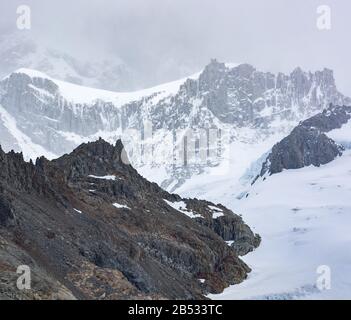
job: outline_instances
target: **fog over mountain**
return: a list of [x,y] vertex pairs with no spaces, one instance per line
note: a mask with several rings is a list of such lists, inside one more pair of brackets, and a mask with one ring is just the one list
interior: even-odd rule
[[[199,71],[214,57],[222,61],[241,63],[250,63],[263,70],[274,72],[290,72],[297,66],[312,71],[326,67],[334,70],[338,87],[343,94],[350,95],[351,91],[347,82],[347,76],[351,71],[351,65],[347,63],[351,49],[345,38],[345,31],[351,28],[348,14],[351,10],[351,4],[347,1],[291,1],[287,3],[278,0],[218,1],[153,0],[149,1],[136,0],[130,1],[123,0],[57,1],[29,0],[25,2],[14,0],[1,0],[0,7],[2,17],[0,24],[0,37],[17,31],[16,24],[16,7],[21,4],[30,5],[32,12],[32,30],[19,32],[34,39],[40,46],[62,51],[78,60],[111,60],[122,62],[124,83],[116,83],[114,89],[139,89],[183,77]],[[317,8],[322,4],[331,6],[331,30],[325,31],[318,30],[316,23],[318,17]],[[0,63],[0,74],[4,68]]]

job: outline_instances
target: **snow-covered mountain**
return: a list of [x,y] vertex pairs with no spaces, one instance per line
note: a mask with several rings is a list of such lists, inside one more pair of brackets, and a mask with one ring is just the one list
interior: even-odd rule
[[[200,198],[225,205],[234,211],[241,213],[258,234],[262,235],[262,247],[244,259],[254,269],[248,281],[223,293],[219,298],[267,298],[344,297],[350,290],[350,279],[341,275],[349,273],[350,258],[346,253],[351,242],[346,229],[350,222],[349,193],[350,129],[349,112],[346,107],[327,108],[331,105],[351,105],[351,100],[337,90],[332,71],[327,69],[315,72],[305,72],[298,68],[288,75],[262,72],[247,64],[229,65],[213,60],[203,71],[188,78],[141,91],[131,92],[118,92],[99,90],[57,80],[43,73],[28,69],[21,69],[11,73],[0,82],[0,142],[5,151],[12,149],[23,152],[27,159],[42,155],[53,158],[72,151],[79,144],[101,137],[112,143],[122,137],[131,162],[143,176],[184,197]],[[328,264],[335,273],[335,291],[320,292],[316,287],[316,267]],[[305,167],[313,164],[321,167]]]
[[217,183],[221,178],[235,180],[246,175],[250,178],[249,168],[278,141],[288,134],[298,122],[322,110],[330,104],[347,104],[350,100],[337,90],[332,71],[327,69],[313,73],[296,69],[289,75],[264,73],[247,64],[233,66],[213,61],[200,73],[188,78],[138,92],[112,92],[88,88],[57,80],[37,71],[21,69],[6,76],[0,83],[1,144],[5,150],[13,149],[24,152],[26,159],[42,155],[53,158],[69,152],[81,143],[96,140],[99,136],[112,143],[122,137],[132,162],[142,174],[171,191],[201,190],[203,177],[214,176]]
[[40,71],[54,78],[81,85],[90,87],[103,88],[109,90],[126,90],[135,87],[138,83],[135,77],[135,71],[121,59],[115,56],[104,54],[104,57],[94,60],[85,57],[70,55],[58,48],[53,48],[42,44],[26,33],[15,33],[0,37],[0,77],[3,77],[17,69],[24,68],[28,68]]

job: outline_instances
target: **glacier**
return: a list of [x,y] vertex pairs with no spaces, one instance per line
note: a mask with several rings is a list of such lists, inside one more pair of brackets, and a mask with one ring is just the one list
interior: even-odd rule
[[[221,202],[233,210],[242,213],[244,218],[252,228],[262,236],[262,243],[258,249],[242,258],[253,270],[248,279],[241,284],[226,289],[222,294],[208,296],[212,299],[268,299],[272,300],[281,299],[351,299],[351,256],[348,249],[351,243],[351,236],[348,230],[351,222],[351,204],[349,199],[351,190],[351,149],[351,119],[341,127],[328,132],[328,136],[341,143],[345,149],[344,155],[329,163],[320,167],[311,166],[293,170],[287,170],[260,180],[250,188],[248,197],[234,202],[232,197],[225,195],[221,198]],[[319,288],[318,280],[322,274],[321,270],[327,273],[330,282],[326,288]]]

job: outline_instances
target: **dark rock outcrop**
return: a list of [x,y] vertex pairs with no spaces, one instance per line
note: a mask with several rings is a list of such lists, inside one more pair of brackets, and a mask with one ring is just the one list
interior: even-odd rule
[[345,124],[351,119],[351,106],[335,106],[331,105],[322,112],[302,122],[301,126],[302,125],[306,127],[315,128],[323,132],[328,132],[335,129],[341,128]]
[[[96,142],[82,145],[71,153],[51,162],[41,157],[35,164],[24,162],[21,154],[0,152],[0,271],[0,299],[200,299],[204,298],[205,294],[221,292],[226,286],[243,281],[251,269],[237,257],[258,246],[259,240],[241,218],[222,206],[199,200],[183,199],[176,195],[170,194],[140,176],[128,162],[121,141],[113,146],[101,139]],[[19,291],[16,286],[16,270],[19,265],[28,265],[32,271],[32,290]],[[177,203],[185,204],[183,209],[174,208]],[[190,211],[195,214],[197,218],[189,218]],[[232,248],[225,241],[235,241]],[[214,209],[222,214],[215,218]],[[204,284],[198,279],[205,279]]]
[[312,165],[317,167],[328,163],[332,161],[337,157],[341,155],[343,151],[343,147],[339,145],[325,134],[332,130],[340,128],[351,119],[351,107],[343,106],[331,106],[322,112],[302,122],[285,138],[274,146],[266,161],[263,165],[260,176],[264,176],[266,173],[273,174],[281,172],[285,169],[296,169]]
[[272,151],[264,165],[261,175],[264,175],[268,170],[270,174],[281,173],[284,169],[296,169],[311,165],[318,166],[329,163],[342,153],[342,148],[339,146],[331,139],[317,129],[309,128],[303,126],[299,126],[293,130],[291,134],[273,147]]

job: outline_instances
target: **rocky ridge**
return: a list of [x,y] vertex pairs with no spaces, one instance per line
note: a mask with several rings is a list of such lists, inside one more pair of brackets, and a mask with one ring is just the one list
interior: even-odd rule
[[[250,269],[239,257],[257,247],[260,242],[259,236],[254,234],[241,218],[222,206],[195,199],[184,199],[161,189],[158,185],[148,182],[129,164],[121,140],[114,146],[101,139],[95,142],[81,145],[71,153],[52,161],[40,157],[35,163],[23,161],[23,154],[0,152],[0,299],[203,299],[207,293],[219,293],[229,285],[239,283],[245,279]],[[16,288],[16,270],[19,265],[28,265],[32,271],[32,289],[21,291]],[[231,247],[224,241],[230,241]]]

